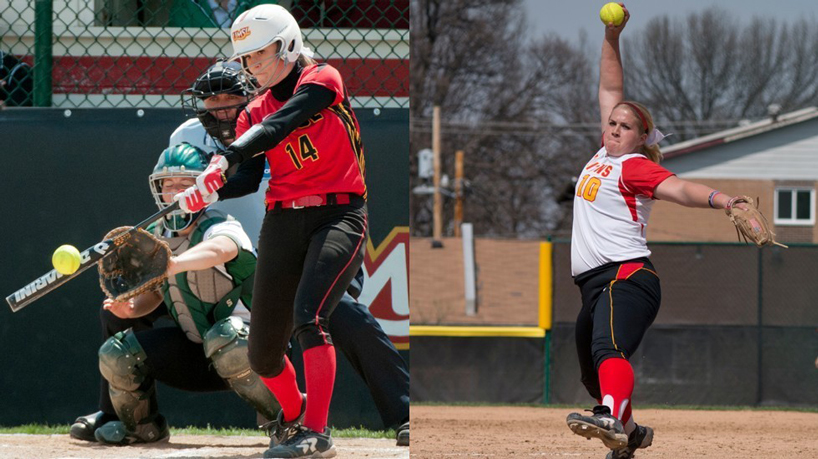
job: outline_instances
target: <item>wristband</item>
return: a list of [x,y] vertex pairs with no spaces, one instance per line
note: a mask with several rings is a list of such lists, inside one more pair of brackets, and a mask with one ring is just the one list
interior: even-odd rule
[[710,207],[715,209],[717,207],[715,207],[713,199],[719,194],[721,194],[722,193],[716,190],[715,190],[709,195],[708,202],[708,203]]

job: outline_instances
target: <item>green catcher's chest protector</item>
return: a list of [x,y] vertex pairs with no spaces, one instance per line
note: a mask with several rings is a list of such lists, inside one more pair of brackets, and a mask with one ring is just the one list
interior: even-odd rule
[[[256,258],[254,254],[240,248],[237,257],[229,262],[206,270],[184,272],[168,278],[162,287],[164,301],[171,315],[190,340],[196,343],[203,343],[202,338],[213,325],[220,320],[230,316],[240,301],[249,310],[251,302]],[[189,235],[165,238],[174,255],[178,255],[200,243],[208,229],[215,225],[232,219],[217,211],[208,210],[198,219],[196,228]],[[235,242],[241,247],[240,241]]]

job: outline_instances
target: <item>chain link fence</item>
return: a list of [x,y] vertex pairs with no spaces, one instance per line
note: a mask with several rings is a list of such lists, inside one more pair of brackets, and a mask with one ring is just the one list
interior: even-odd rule
[[[818,406],[818,372],[815,367],[818,356],[818,283],[813,281],[818,265],[818,244],[791,244],[790,248],[770,247],[762,249],[731,243],[656,243],[650,243],[651,259],[662,281],[662,304],[657,318],[647,333],[637,353],[631,357],[640,386],[639,396],[645,403],[745,405],[791,405]],[[579,291],[570,276],[570,243],[559,241],[554,244],[554,336],[553,401],[560,403],[587,402],[587,395],[579,383],[574,340],[574,325],[581,303]]]
[[353,106],[365,108],[409,108],[409,0],[31,0],[7,0],[0,3],[0,58],[0,98],[6,106],[75,107],[175,107],[179,105],[179,93],[186,88],[217,58],[230,56],[232,52],[229,35],[230,24],[243,11],[263,3],[276,3],[290,10],[302,28],[306,45],[315,50],[317,60],[326,61],[339,69],[353,98]]

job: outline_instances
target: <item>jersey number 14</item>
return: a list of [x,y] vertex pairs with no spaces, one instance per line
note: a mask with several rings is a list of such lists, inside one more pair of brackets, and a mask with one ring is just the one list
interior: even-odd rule
[[305,134],[298,137],[298,152],[296,152],[291,143],[286,144],[285,148],[295,166],[299,170],[303,168],[303,161],[310,160],[314,161],[319,159],[317,149],[315,148],[308,135]]
[[601,184],[601,180],[597,177],[593,177],[590,175],[585,175],[577,188],[576,196],[580,197],[592,203],[595,199],[598,191]]

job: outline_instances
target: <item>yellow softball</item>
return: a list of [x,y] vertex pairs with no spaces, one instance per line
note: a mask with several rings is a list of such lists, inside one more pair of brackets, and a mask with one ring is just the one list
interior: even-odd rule
[[600,18],[605,25],[612,23],[616,26],[618,26],[623,22],[625,15],[623,8],[619,4],[614,2],[611,2],[604,5],[600,11]]
[[64,275],[70,275],[77,271],[80,265],[81,261],[80,253],[77,248],[71,245],[63,245],[56,249],[52,256],[52,263],[55,269],[60,273]]

